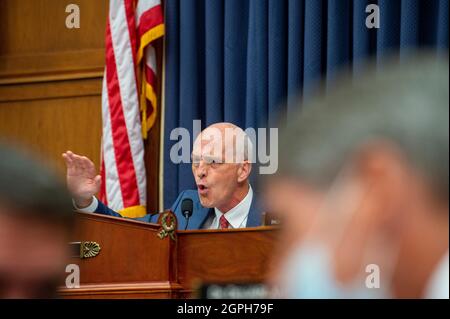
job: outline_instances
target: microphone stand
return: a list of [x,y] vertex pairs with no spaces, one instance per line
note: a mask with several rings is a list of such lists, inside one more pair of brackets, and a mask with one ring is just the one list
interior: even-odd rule
[[183,230],[187,230],[188,224],[189,224],[190,216],[189,215],[185,215],[186,221],[185,229]]

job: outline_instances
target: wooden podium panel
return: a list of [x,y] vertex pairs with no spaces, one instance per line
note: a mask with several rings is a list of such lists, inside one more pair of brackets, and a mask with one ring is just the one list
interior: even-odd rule
[[94,214],[77,213],[76,229],[73,235],[73,242],[94,242],[101,246],[98,255],[88,258],[73,257],[69,262],[80,267],[80,288],[60,288],[60,295],[65,298],[191,298],[195,289],[200,283],[263,283],[269,271],[277,231],[276,227],[265,227],[223,230],[173,231],[173,236],[159,237],[163,225],[140,222],[134,220]]
[[96,257],[86,258],[73,257],[69,262],[80,267],[80,288],[72,289],[62,289],[60,294],[64,297],[87,298],[123,298],[127,297],[138,298],[169,298],[181,288],[176,282],[175,261],[176,247],[175,243],[167,237],[163,239],[158,237],[160,225],[136,221],[129,219],[86,213],[76,213],[76,227],[73,237],[73,241],[92,241],[100,244],[100,252]]
[[259,283],[264,282],[270,270],[273,253],[274,244],[277,234],[274,227],[257,227],[251,228],[220,230],[206,230],[178,231],[178,279],[183,288],[183,293],[190,295],[197,286],[202,283]]

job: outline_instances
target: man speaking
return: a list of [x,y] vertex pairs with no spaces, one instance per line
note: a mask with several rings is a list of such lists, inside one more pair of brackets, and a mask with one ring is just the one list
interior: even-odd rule
[[[247,134],[240,128],[230,123],[216,123],[203,130],[195,140],[192,153],[192,170],[198,190],[186,190],[180,193],[170,209],[177,215],[179,229],[219,229],[253,227],[261,225],[261,212],[249,181],[252,165],[252,144]],[[93,162],[86,157],[67,151],[62,155],[65,160],[67,168],[67,185],[72,194],[76,209],[83,212],[99,213],[119,217],[123,217],[105,205],[94,196],[100,190],[101,176],[97,175]],[[182,213],[182,204],[186,200],[192,200],[192,216],[187,220]],[[156,222],[157,218],[155,214],[148,214],[143,217],[134,219],[149,222]]]

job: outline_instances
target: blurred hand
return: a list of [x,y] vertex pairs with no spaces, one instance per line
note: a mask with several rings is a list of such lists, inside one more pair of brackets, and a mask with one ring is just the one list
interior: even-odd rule
[[99,192],[101,183],[101,176],[96,174],[95,167],[92,161],[86,157],[75,154],[70,151],[61,154],[65,160],[67,171],[67,186],[72,195],[77,207],[82,208],[89,206],[92,202],[93,196]]

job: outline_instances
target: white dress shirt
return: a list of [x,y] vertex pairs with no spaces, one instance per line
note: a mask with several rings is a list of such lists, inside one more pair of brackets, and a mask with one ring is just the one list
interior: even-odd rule
[[74,203],[76,202],[72,200],[73,204],[74,207],[76,211],[88,213],[94,213],[98,206],[98,199],[94,196],[93,195],[93,200],[91,204],[89,206],[82,208],[76,207],[78,206]]
[[[253,197],[253,192],[251,186],[249,186],[249,190],[247,194],[244,199],[229,211],[225,213],[225,217],[229,224],[229,228],[245,228],[246,226],[249,212]],[[214,208],[215,214],[208,219],[205,224],[203,228],[206,229],[219,229],[219,222],[220,218],[223,214],[218,208]]]

